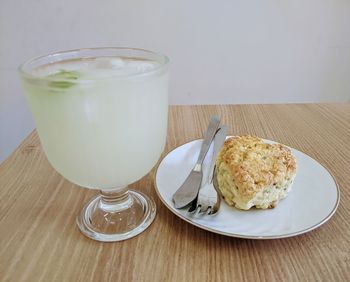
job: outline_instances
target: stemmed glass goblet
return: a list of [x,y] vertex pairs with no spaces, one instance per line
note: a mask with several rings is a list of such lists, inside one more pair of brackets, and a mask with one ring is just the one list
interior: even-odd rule
[[168,76],[169,62],[166,56],[141,49],[127,48],[93,48],[67,51],[34,58],[21,65],[19,70],[28,103],[34,118],[42,146],[51,165],[63,176],[70,181],[83,187],[100,190],[99,194],[87,203],[77,218],[77,225],[86,236],[99,241],[119,241],[135,236],[147,228],[155,218],[156,208],[154,201],[143,193],[129,190],[128,185],[136,181],[148,173],[157,162],[165,146],[167,127],[168,101]]

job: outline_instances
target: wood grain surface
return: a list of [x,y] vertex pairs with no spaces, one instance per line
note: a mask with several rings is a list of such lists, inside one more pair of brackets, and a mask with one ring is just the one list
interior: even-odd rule
[[140,181],[130,186],[135,189],[143,191],[155,199],[158,211],[155,221],[144,233],[126,241],[114,243],[100,243],[84,237],[75,225],[75,217],[95,191],[81,188],[65,180],[50,166],[44,154],[35,130],[7,160],[0,165],[0,281],[270,281],[350,281],[350,104],[343,104],[243,105],[207,106],[171,106],[170,111],[166,152],[190,140],[201,138],[210,116],[214,114],[222,115],[223,123],[230,125],[229,134],[252,134],[284,143],[308,154],[326,167],[335,176],[341,191],[340,205],[331,220],[319,228],[306,234],[291,238],[276,240],[250,240],[227,237],[204,231],[185,222],[171,213],[159,200],[154,189],[154,170]]

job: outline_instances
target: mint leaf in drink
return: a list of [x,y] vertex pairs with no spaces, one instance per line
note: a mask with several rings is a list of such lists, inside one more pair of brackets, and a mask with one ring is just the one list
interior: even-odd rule
[[65,89],[75,85],[74,79],[75,80],[77,80],[79,77],[79,73],[75,71],[60,70],[59,72],[49,75],[48,77],[53,79],[55,80],[50,81],[49,86],[51,87]]

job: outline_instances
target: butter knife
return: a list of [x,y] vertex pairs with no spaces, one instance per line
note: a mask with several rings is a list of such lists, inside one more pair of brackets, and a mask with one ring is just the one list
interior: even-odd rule
[[173,201],[176,208],[183,208],[189,204],[197,197],[199,189],[200,188],[203,176],[202,166],[203,162],[212,142],[220,123],[220,118],[216,116],[211,117],[209,125],[206,132],[205,137],[202,144],[198,159],[194,167],[184,182],[176,192],[173,196]]

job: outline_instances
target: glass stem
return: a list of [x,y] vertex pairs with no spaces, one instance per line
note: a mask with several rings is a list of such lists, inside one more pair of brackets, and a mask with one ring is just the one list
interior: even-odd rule
[[100,194],[101,196],[100,200],[99,207],[106,212],[118,212],[128,208],[132,205],[132,199],[129,193],[127,185],[126,187],[114,189],[104,190],[100,190]]

